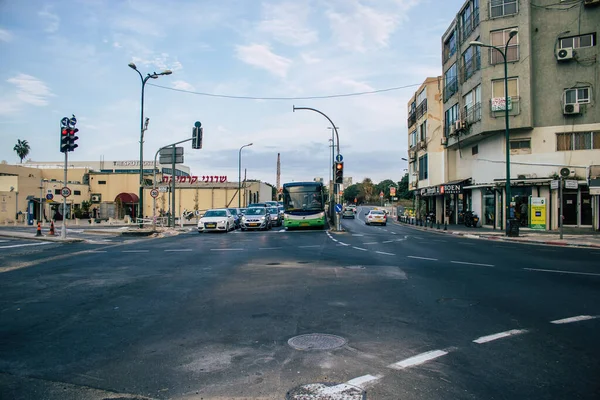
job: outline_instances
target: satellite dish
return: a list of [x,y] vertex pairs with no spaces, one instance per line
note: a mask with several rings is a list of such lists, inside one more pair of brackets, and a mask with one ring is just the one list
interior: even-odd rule
[[568,177],[570,174],[570,169],[565,167],[566,168],[561,168],[560,173],[561,176],[564,177]]

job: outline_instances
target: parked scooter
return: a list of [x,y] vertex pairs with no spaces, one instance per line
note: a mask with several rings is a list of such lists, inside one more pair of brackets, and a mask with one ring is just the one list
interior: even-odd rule
[[466,227],[477,227],[479,222],[479,218],[475,212],[471,211],[466,211],[464,215],[464,223]]

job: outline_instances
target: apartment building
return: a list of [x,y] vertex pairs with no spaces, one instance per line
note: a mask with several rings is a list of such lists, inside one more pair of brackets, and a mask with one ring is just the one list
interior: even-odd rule
[[[445,204],[443,209],[454,210],[450,222],[461,223],[461,210],[472,210],[480,216],[483,225],[503,229],[506,223],[506,195],[505,191],[506,165],[505,112],[508,107],[510,132],[509,139],[513,217],[521,218],[522,203],[528,204],[531,198],[541,198],[547,206],[545,229],[557,229],[561,206],[565,225],[599,228],[599,203],[595,188],[590,188],[592,166],[600,164],[599,61],[598,32],[600,17],[600,0],[535,0],[466,0],[442,38],[443,86],[443,134],[447,158],[447,164],[439,167],[447,171],[447,179],[452,181],[465,180],[459,204]],[[568,168],[571,182],[560,202],[554,183],[562,168]],[[506,49],[508,97],[505,92],[505,63],[502,53],[493,48],[471,45],[473,41]]]

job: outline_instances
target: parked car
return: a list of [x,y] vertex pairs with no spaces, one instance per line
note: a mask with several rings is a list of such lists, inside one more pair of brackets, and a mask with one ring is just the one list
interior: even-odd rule
[[236,229],[240,227],[240,224],[241,214],[238,208],[228,208],[228,211],[234,216],[235,226]]
[[277,207],[278,205],[279,204],[275,201],[265,201],[265,204],[269,207]]
[[231,230],[235,229],[235,221],[233,216],[228,209],[212,209],[205,212],[198,222],[198,232],[200,233],[210,231],[217,231],[228,232]]
[[279,212],[279,209],[276,207],[268,207],[267,209],[271,219],[271,226],[281,226],[283,222],[283,220],[282,216]]
[[252,204],[248,204],[247,208],[263,207],[267,207],[267,204],[265,203],[250,203]]
[[266,230],[271,228],[271,219],[266,207],[251,207],[246,210],[246,213],[242,216],[241,221],[241,229],[244,231],[248,229],[257,229]]
[[384,226],[387,224],[387,217],[386,213],[382,210],[378,210],[372,209],[374,210],[370,210],[366,217],[365,222],[366,225],[376,224],[380,224]]
[[355,210],[351,207],[347,207],[349,206],[345,207],[342,213],[342,218],[350,218],[354,219],[355,217]]

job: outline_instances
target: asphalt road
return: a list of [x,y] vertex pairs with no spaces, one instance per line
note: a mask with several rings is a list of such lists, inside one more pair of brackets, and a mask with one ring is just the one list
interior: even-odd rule
[[[348,383],[366,389],[367,399],[594,399],[600,398],[600,304],[600,251],[487,241],[419,231],[390,223],[386,227],[365,226],[363,209],[356,220],[343,220],[347,232],[232,232],[228,234],[184,234],[168,238],[139,240],[125,243],[40,245],[27,259],[29,263],[0,274],[0,399],[94,399],[117,398],[199,399],[283,399],[292,388],[311,383]],[[289,338],[310,333],[333,334],[348,340],[344,346],[331,350],[296,350],[288,345]]]

